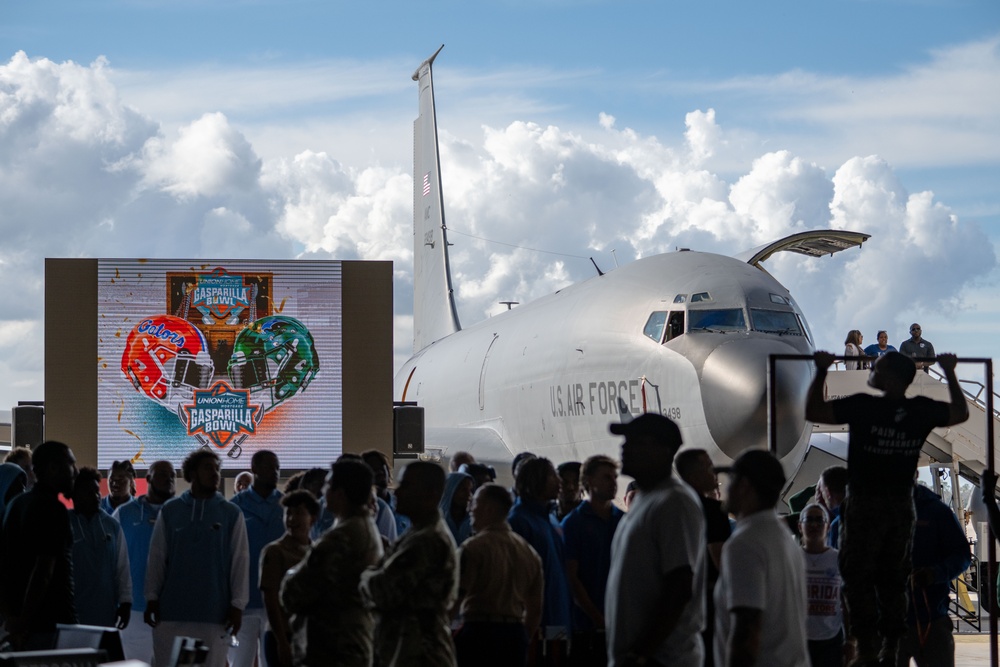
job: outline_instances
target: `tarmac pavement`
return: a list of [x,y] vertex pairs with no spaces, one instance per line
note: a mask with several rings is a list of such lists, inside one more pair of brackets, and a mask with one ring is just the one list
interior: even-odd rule
[[955,639],[955,667],[988,667],[990,663],[990,634],[956,634]]

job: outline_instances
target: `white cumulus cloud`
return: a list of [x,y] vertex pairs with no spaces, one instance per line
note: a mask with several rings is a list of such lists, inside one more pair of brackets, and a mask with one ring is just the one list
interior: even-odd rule
[[[758,150],[749,161],[740,128],[726,128],[712,109],[689,111],[683,129],[659,136],[629,128],[607,110],[583,128],[524,118],[486,125],[460,136],[441,128],[443,183],[456,292],[462,321],[469,324],[505,308],[499,301],[525,302],[595,274],[590,256],[606,271],[638,257],[682,247],[732,254],[798,231],[833,226],[872,234],[865,247],[828,258],[775,257],[768,268],[789,286],[810,317],[821,345],[836,348],[849,328],[887,328],[924,313],[956,312],[996,265],[993,245],[979,226],[959,218],[930,192],[909,192],[885,159],[858,156],[824,168],[789,149]],[[394,261],[395,291],[394,333],[397,364],[411,349],[412,181],[408,166],[366,158],[336,147],[300,147],[275,155],[273,127],[268,156],[263,158],[243,126],[209,104],[182,120],[162,123],[154,106],[135,109],[122,102],[110,64],[101,58],[89,66],[16,54],[0,68],[0,282],[0,340],[24,339],[0,355],[0,371],[8,380],[0,391],[0,406],[42,397],[41,346],[44,258],[84,256],[219,257],[385,259]]]

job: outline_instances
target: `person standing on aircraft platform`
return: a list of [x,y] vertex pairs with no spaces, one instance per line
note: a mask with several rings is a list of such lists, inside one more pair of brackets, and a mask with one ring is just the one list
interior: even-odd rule
[[471,508],[473,536],[459,548],[459,597],[457,603],[463,624],[455,636],[458,667],[522,667],[526,664],[530,637],[536,636],[541,619],[543,603],[543,572],[540,558],[527,542],[511,530],[506,519],[512,505],[511,495],[503,486],[489,482],[478,489],[473,499]]
[[550,511],[550,504],[558,498],[560,487],[560,479],[551,461],[546,458],[530,458],[521,463],[515,483],[518,497],[507,518],[512,530],[526,540],[538,554],[543,563],[545,600],[542,619],[542,628],[545,640],[565,638],[572,631],[571,616],[572,598],[566,574],[564,548],[561,528]]
[[612,543],[611,564],[605,598],[605,612],[609,667],[656,665],[684,667],[703,667],[704,651],[701,634],[704,626],[706,545],[704,515],[697,495],[691,487],[672,477],[673,459],[683,440],[674,421],[655,413],[646,413],[627,423],[611,423],[610,433],[626,437],[621,449],[622,473],[635,479],[638,490],[629,511],[619,526]]
[[164,504],[155,523],[150,546],[145,585],[146,608],[144,619],[153,629],[155,663],[159,665],[168,665],[175,636],[190,636],[201,640],[210,648],[206,667],[223,667],[226,663],[230,636],[238,634],[249,593],[249,556],[245,520],[239,508],[224,498],[218,490],[220,481],[220,459],[213,451],[202,448],[189,453],[182,465],[183,478],[191,485],[189,490]]
[[756,665],[771,667],[806,667],[809,663],[806,628],[806,581],[803,557],[784,520],[778,517],[775,508],[786,480],[781,463],[767,451],[747,450],[734,461],[727,495],[729,510],[737,516],[736,529],[723,547],[720,579],[714,593],[716,613],[715,648],[716,664],[721,666]]
[[902,342],[899,348],[899,352],[911,358],[915,361],[917,368],[922,370],[926,373],[934,361],[921,361],[924,359],[929,359],[933,360],[936,355],[933,345],[927,340],[922,338],[922,329],[919,323],[912,323],[909,330],[911,338]]
[[10,641],[17,650],[47,650],[55,645],[56,624],[73,624],[77,622],[74,600],[72,552],[73,538],[67,510],[58,497],[61,492],[67,498],[71,496],[77,472],[75,457],[69,447],[61,442],[47,441],[37,446],[32,454],[32,467],[36,480],[32,490],[15,497],[5,511],[0,549],[0,571],[8,574],[0,589],[0,613],[5,619]]
[[153,640],[152,629],[142,621],[146,606],[144,586],[150,544],[155,523],[163,504],[175,496],[176,476],[174,468],[170,461],[160,460],[150,465],[146,475],[147,493],[117,508],[112,516],[121,525],[128,551],[133,601],[131,612],[132,618],[128,625],[121,633],[125,658],[152,663],[153,651]]
[[72,500],[75,507],[70,511],[70,523],[74,538],[73,549],[74,595],[80,624],[124,629],[131,619],[132,593],[128,553],[121,525],[100,508],[101,498],[100,487],[101,473],[94,467],[81,467],[75,480]]
[[891,351],[897,351],[895,347],[888,344],[888,335],[886,331],[881,330],[877,332],[877,343],[867,346],[864,350],[864,354],[869,357],[880,357]]
[[435,463],[417,460],[403,468],[396,491],[398,510],[412,521],[412,526],[396,545],[394,550],[374,568],[370,568],[361,574],[360,590],[366,605],[376,612],[375,651],[381,667],[454,667],[456,658],[450,627],[450,610],[457,595],[458,579],[456,546],[438,508],[445,487],[445,471]]
[[587,499],[580,503],[562,521],[567,574],[574,600],[573,613],[573,637],[570,656],[573,665],[605,665],[607,654],[604,611],[606,586],[611,566],[611,546],[615,534],[624,514],[613,502],[617,494],[618,463],[606,455],[594,455],[585,460],[581,469],[581,485],[587,494]]
[[719,487],[718,478],[711,460],[706,451],[701,449],[687,449],[677,455],[675,465],[679,477],[697,493],[701,503],[706,525],[706,599],[705,628],[702,634],[705,651],[705,666],[710,667],[714,664],[714,617],[715,613],[713,593],[720,571],[722,547],[731,535],[731,527],[728,515],[722,508],[722,504],[718,497]]
[[237,637],[238,646],[232,646],[229,651],[229,662],[232,667],[252,667],[257,656],[262,654],[263,637],[266,629],[267,616],[259,584],[259,568],[260,556],[265,546],[281,538],[284,533],[283,509],[280,503],[282,493],[276,489],[280,473],[280,463],[276,454],[268,449],[255,452],[251,460],[251,470],[253,481],[250,487],[233,497],[232,501],[242,512],[245,520],[249,552],[249,599],[243,617],[240,632]]
[[957,358],[947,353],[937,359],[947,378],[950,404],[919,396],[907,399],[905,393],[917,373],[913,360],[899,352],[890,352],[877,360],[868,379],[869,386],[885,393],[881,396],[858,394],[828,402],[824,396],[825,380],[834,356],[824,351],[814,354],[816,374],[808,393],[805,415],[812,422],[849,425],[848,466],[848,493],[842,508],[839,558],[852,634],[857,640],[859,664],[894,663],[899,642],[905,632],[906,584],[910,574],[910,556],[914,522],[913,481],[921,448],[932,429],[961,423],[969,417],[967,404],[955,373]]
[[[844,357],[858,357],[865,356],[861,346],[863,342],[863,337],[860,331],[855,329],[849,331],[845,342],[845,348]],[[854,361],[848,360],[844,362],[846,370],[857,370],[867,368],[867,363],[862,361]]]

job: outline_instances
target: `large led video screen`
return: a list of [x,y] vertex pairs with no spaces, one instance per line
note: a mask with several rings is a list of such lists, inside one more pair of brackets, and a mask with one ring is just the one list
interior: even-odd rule
[[334,261],[293,261],[101,259],[97,261],[97,443],[97,465],[105,469],[115,460],[132,459],[140,469],[161,458],[179,463],[192,450],[206,446],[219,454],[224,469],[249,469],[251,455],[264,448],[277,452],[284,469],[301,469],[333,460],[342,452],[342,263]]

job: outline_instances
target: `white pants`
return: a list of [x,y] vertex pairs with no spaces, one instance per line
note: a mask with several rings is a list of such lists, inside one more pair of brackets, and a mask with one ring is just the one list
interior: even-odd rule
[[161,621],[153,630],[154,665],[167,666],[170,662],[175,637],[191,637],[199,639],[208,647],[209,653],[204,667],[226,667],[227,650],[230,642],[230,636],[222,624],[169,621]]
[[259,652],[261,659],[260,665],[263,667],[263,637],[267,623],[267,617],[265,608],[246,608],[243,613],[241,629],[237,636],[239,647],[229,647],[228,652],[229,667],[254,667],[254,661]]
[[144,622],[144,612],[132,609],[129,624],[125,629],[120,631],[120,636],[123,646],[125,658],[131,660],[138,660],[151,665],[153,661],[153,629]]

